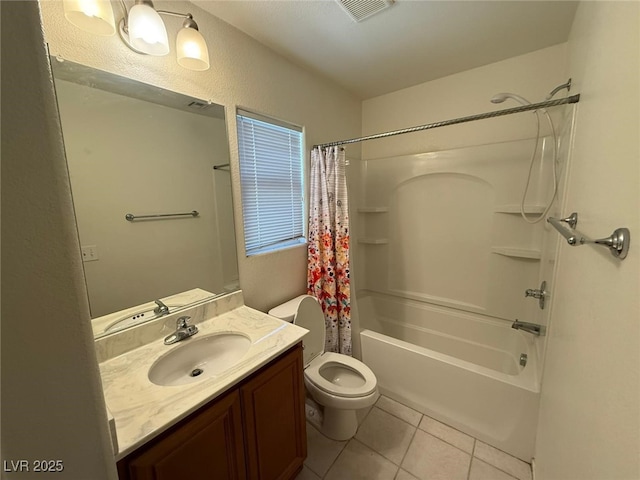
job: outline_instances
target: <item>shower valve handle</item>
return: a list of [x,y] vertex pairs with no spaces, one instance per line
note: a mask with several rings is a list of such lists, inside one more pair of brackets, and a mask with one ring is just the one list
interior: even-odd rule
[[540,309],[544,309],[545,303],[545,299],[547,295],[546,288],[546,281],[543,281],[539,289],[529,289],[525,290],[525,297],[531,297],[535,298],[539,300],[539,305]]
[[525,292],[525,297],[533,297],[537,299],[543,298],[546,293],[546,292],[543,291],[538,289],[527,289]]

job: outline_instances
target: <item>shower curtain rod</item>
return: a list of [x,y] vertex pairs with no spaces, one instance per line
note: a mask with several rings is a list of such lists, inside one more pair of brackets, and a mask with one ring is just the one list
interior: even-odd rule
[[315,145],[313,149],[349,144],[392,136],[452,125],[478,120],[502,116],[517,113],[566,104],[576,103],[579,102],[580,94],[576,94],[562,99],[544,101],[538,103],[490,112],[464,117],[418,126],[387,132],[351,139]]

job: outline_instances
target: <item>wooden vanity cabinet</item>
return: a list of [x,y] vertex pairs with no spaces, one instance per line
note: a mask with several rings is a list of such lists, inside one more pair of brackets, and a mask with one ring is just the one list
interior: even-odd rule
[[305,409],[302,354],[302,347],[298,347],[244,383],[240,389],[244,422],[244,436],[247,470],[247,477],[252,480],[293,479],[301,469],[307,454]]
[[282,480],[293,479],[302,468],[306,453],[306,433],[302,355],[302,347],[298,344],[230,390],[118,462],[119,480]]
[[245,464],[240,396],[237,391],[233,391],[203,408],[187,419],[164,434],[159,438],[140,448],[118,463],[118,468],[120,480],[209,479],[223,479],[236,480],[245,479]]

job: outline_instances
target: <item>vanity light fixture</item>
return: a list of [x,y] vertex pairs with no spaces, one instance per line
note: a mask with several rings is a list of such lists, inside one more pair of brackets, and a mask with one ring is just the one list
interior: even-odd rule
[[[126,15],[118,23],[118,30],[121,38],[127,46],[137,53],[155,56],[163,56],[168,54],[170,50],[166,27],[160,15],[179,17],[184,19],[182,26],[176,37],[177,63],[188,70],[203,71],[210,68],[208,49],[206,42],[191,14],[186,14],[168,11],[156,10],[150,0],[135,0],[135,4],[128,10],[123,0],[119,0]],[[88,32],[101,35],[112,35],[115,31],[113,11],[110,2],[106,0],[64,0],[65,17],[74,25]]]

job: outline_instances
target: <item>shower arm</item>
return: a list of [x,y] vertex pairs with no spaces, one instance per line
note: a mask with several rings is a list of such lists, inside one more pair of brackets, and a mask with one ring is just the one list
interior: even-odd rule
[[551,99],[560,91],[564,89],[565,89],[569,92],[571,88],[572,80],[570,77],[567,82],[556,87],[550,92],[546,98],[546,100],[550,100]]

